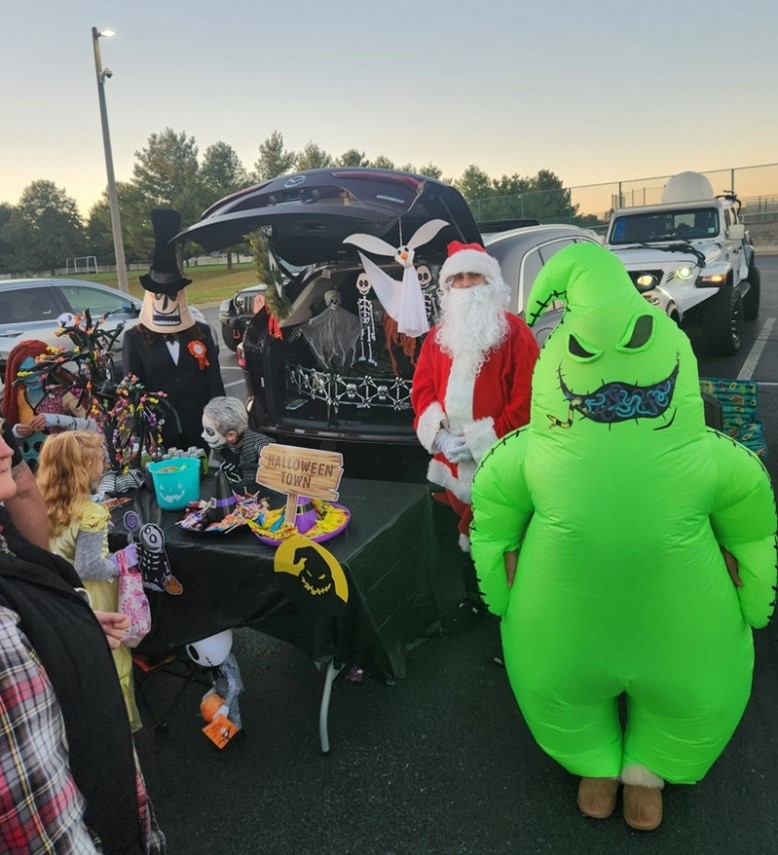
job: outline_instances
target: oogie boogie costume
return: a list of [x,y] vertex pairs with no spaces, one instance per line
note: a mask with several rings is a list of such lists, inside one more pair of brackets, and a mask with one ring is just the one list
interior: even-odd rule
[[[705,427],[696,364],[688,339],[667,316],[640,297],[617,257],[594,245],[579,244],[561,251],[544,268],[533,287],[529,307],[535,313],[558,296],[568,303],[564,318],[545,343],[533,377],[532,416],[529,426],[508,436],[483,459],[473,485],[472,549],[484,597],[490,609],[501,616],[505,664],[519,705],[539,745],[572,773],[586,777],[619,777],[628,783],[635,768],[676,784],[700,780],[731,738],[749,697],[753,664],[752,627],[765,626],[774,608],[776,516],[769,478],[757,457],[727,437]],[[724,564],[722,545],[737,558],[743,586],[736,588]],[[513,587],[507,587],[503,553],[520,549]],[[628,719],[623,734],[618,712],[618,697],[626,695]]]
[[191,281],[179,273],[174,246],[170,242],[179,229],[181,219],[178,213],[169,209],[155,209],[151,215],[155,236],[154,258],[149,273],[139,279],[146,292],[140,316],[141,323],[124,333],[123,362],[125,372],[136,375],[148,392],[163,391],[178,415],[181,428],[170,415],[166,418],[162,433],[164,447],[186,448],[193,446],[205,447],[200,435],[202,410],[211,397],[225,394],[218,361],[218,351],[208,326],[194,320],[189,310],[185,288]]

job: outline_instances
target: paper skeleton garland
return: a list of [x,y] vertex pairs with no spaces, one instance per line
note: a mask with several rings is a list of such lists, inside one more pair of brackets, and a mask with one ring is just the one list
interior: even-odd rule
[[376,341],[376,331],[373,304],[369,297],[371,286],[367,275],[364,271],[359,274],[356,283],[356,287],[360,296],[357,301],[358,315],[360,326],[360,344],[358,362],[367,362],[373,365],[377,365],[373,352],[373,345]]
[[413,264],[416,249],[432,240],[449,223],[440,219],[433,219],[420,226],[407,243],[395,248],[385,241],[374,236],[358,233],[349,236],[342,242],[379,255],[393,257],[403,268],[402,281],[396,281],[361,252],[358,253],[371,285],[387,313],[397,322],[397,332],[414,338],[421,336],[429,330],[424,298],[416,269]]

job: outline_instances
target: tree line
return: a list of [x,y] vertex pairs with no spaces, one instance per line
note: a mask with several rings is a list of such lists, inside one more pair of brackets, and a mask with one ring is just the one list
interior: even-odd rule
[[[184,227],[197,222],[207,207],[232,192],[288,173],[333,166],[395,168],[438,179],[457,187],[471,204],[477,220],[531,217],[547,222],[558,221],[585,223],[592,218],[581,216],[555,173],[543,169],[531,178],[515,175],[494,179],[476,165],[469,166],[458,180],[442,177],[442,170],[431,162],[420,167],[407,163],[397,166],[383,154],[372,160],[354,147],[335,158],[311,140],[299,153],[285,148],[283,135],[277,130],[258,146],[258,157],[251,171],[247,171],[233,148],[222,140],[206,148],[201,158],[195,138],[169,128],[149,136],[146,147],[136,153],[131,180],[116,183],[127,262],[147,262],[153,254],[153,238],[148,213],[157,206],[170,206],[181,212]],[[40,179],[26,186],[17,205],[0,202],[0,273],[27,274],[55,270],[64,266],[66,258],[95,255],[101,265],[115,265],[115,259],[107,188],[83,220],[75,201],[52,181]]]

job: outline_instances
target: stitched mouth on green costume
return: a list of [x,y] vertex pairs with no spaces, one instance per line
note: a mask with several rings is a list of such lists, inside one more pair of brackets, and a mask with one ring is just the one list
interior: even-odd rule
[[557,371],[561,390],[570,407],[589,419],[599,423],[612,424],[642,418],[656,418],[664,415],[671,403],[679,372],[679,364],[677,360],[675,366],[669,377],[647,387],[618,381],[604,384],[593,392],[587,393],[575,393],[564,382],[561,366]]

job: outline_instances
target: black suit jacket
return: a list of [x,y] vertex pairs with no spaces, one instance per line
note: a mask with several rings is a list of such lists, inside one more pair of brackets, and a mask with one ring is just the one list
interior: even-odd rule
[[218,352],[209,327],[198,322],[196,326],[198,334],[196,338],[205,343],[208,365],[201,368],[197,359],[189,352],[188,345],[191,340],[184,336],[179,337],[180,345],[179,360],[177,366],[173,361],[164,335],[152,332],[152,341],[148,344],[141,330],[136,327],[125,332],[123,350],[123,371],[136,375],[148,392],[162,391],[166,393],[168,401],[177,412],[181,423],[180,432],[174,418],[167,416],[163,428],[163,443],[166,448],[174,447],[186,449],[191,446],[208,447],[201,438],[203,408],[211,398],[226,395],[218,363]]

